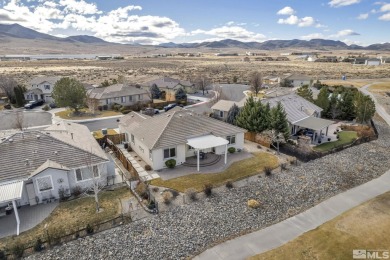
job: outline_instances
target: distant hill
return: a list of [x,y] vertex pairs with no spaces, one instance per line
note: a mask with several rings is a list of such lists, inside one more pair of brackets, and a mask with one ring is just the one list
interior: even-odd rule
[[76,36],[70,36],[66,38],[64,39],[66,39],[77,42],[88,43],[92,44],[96,43],[100,43],[104,44],[105,43],[110,43],[108,42],[96,37],[87,35],[78,35]]
[[9,25],[5,24],[0,24],[0,36],[11,37],[26,39],[39,39],[52,40],[56,40],[60,39],[60,38],[46,34],[37,32],[37,31],[24,27],[18,24],[13,24]]

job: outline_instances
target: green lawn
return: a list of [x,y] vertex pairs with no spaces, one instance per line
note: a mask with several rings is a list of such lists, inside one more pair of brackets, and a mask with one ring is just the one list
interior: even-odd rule
[[331,150],[334,148],[344,145],[352,143],[357,137],[358,139],[357,132],[353,131],[341,131],[339,134],[339,140],[330,142],[327,142],[319,145],[314,148],[314,150],[322,152],[326,152]]
[[274,168],[278,167],[278,158],[272,154],[260,152],[258,153],[253,153],[254,157],[235,162],[227,169],[225,171],[217,173],[212,173],[204,174],[196,173],[172,179],[164,181],[161,178],[150,181],[152,185],[165,187],[173,189],[182,192],[189,188],[193,188],[199,191],[203,189],[204,184],[210,183],[214,186],[222,185],[228,180],[236,181],[259,173],[263,171],[265,167],[269,167]]
[[321,260],[336,259],[352,259],[352,250],[357,249],[386,250],[390,250],[390,238],[389,234],[390,226],[390,191],[354,208],[315,229],[304,234],[280,247],[256,256],[249,258],[249,260],[260,260],[299,259],[305,260],[317,259]]
[[72,233],[80,229],[84,229],[87,224],[91,224],[98,223],[115,218],[121,214],[121,207],[119,203],[120,199],[132,196],[129,190],[125,187],[111,191],[102,191],[99,195],[100,205],[103,210],[97,214],[93,197],[85,197],[66,202],[61,202],[51,214],[41,223],[32,229],[22,233],[18,237],[13,236],[0,239],[0,248],[11,248],[14,243],[19,242],[27,246],[28,245],[35,242],[38,237],[46,239],[44,226],[47,224],[48,231],[63,235]]
[[80,115],[74,115],[72,110],[67,110],[55,113],[55,115],[63,119],[74,120],[91,119],[96,118],[100,118],[112,116],[122,115],[122,113],[114,111],[109,110],[101,111],[96,111],[95,114],[91,114],[90,111],[86,110],[87,109],[82,109]]

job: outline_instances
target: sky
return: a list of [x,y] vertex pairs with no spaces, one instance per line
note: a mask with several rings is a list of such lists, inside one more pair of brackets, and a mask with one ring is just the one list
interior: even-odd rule
[[215,0],[99,0],[92,1],[85,0],[0,0],[0,24],[9,24],[18,23],[23,26],[45,33],[61,37],[76,35],[89,35],[98,37],[108,41],[122,43],[157,44],[169,42],[181,43],[232,39],[245,42],[254,41],[260,42],[277,39],[298,39],[307,40],[320,38],[325,39],[339,40],[349,44],[358,44],[364,46],[375,43],[390,42],[390,0],[382,2],[367,0]]

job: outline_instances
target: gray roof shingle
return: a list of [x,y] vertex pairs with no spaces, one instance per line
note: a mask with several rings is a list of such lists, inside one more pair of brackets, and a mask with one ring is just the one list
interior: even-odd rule
[[124,84],[116,84],[107,87],[103,87],[95,88],[88,90],[88,96],[91,98],[99,99],[103,99],[119,97],[126,96],[143,94],[147,94],[147,93],[146,89],[138,88],[135,86]]
[[29,85],[36,85],[40,84],[44,82],[48,82],[53,85],[59,80],[61,79],[61,77],[55,76],[39,76],[41,77],[36,77],[32,79],[29,83],[31,84]]

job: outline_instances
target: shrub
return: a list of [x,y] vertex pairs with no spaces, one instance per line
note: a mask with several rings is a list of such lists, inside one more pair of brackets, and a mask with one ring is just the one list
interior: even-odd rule
[[82,188],[80,186],[76,186],[72,188],[72,194],[76,197],[80,196],[82,193]]
[[247,203],[248,207],[255,209],[260,207],[261,206],[260,202],[254,199],[249,199]]
[[89,224],[87,224],[86,229],[87,234],[92,234],[94,232],[94,228]]
[[154,192],[158,192],[159,191],[159,187],[153,187],[152,190]]
[[287,168],[287,164],[286,163],[282,163],[281,165],[281,169],[284,170],[288,169]]
[[41,239],[39,238],[38,238],[35,243],[34,246],[34,251],[39,252],[43,250],[43,243]]
[[337,135],[336,138],[339,139],[339,135]]
[[233,188],[233,184],[232,180],[227,180],[225,186],[230,189],[231,188]]
[[257,147],[258,149],[262,149],[262,146],[261,145],[257,145]]
[[145,170],[147,171],[151,171],[152,169],[150,165],[145,165]]
[[229,153],[234,153],[236,150],[236,148],[234,147],[229,147],[228,150]]
[[46,111],[50,110],[50,107],[48,105],[44,105],[46,106],[42,107],[42,110]]
[[20,258],[23,256],[24,251],[24,247],[20,242],[16,242],[18,243],[15,243],[13,247],[12,246],[11,250],[12,253],[15,257]]
[[267,167],[264,168],[264,171],[266,176],[270,176],[272,173],[272,168],[267,166]]
[[165,164],[168,168],[174,168],[176,165],[176,160],[174,159],[170,159],[166,161]]
[[139,194],[139,196],[145,199],[147,199],[148,194],[147,191],[147,187],[145,183],[141,182],[140,181],[136,187],[135,191]]
[[133,111],[129,109],[130,110],[124,110],[120,112],[123,114],[127,114]]
[[164,203],[168,205],[169,204],[170,204],[173,197],[172,193],[169,191],[164,191],[162,195],[163,201]]
[[170,190],[171,194],[172,194],[174,199],[178,196],[179,196],[179,192],[175,190]]
[[118,104],[114,104],[112,107],[114,111],[118,112],[122,107],[122,105]]
[[210,183],[204,185],[203,193],[204,192],[206,196],[211,196],[212,192],[212,188],[213,188],[212,184],[208,184]]
[[331,140],[331,138],[328,138],[329,143]]
[[195,189],[194,188],[190,188],[186,190],[185,193],[189,199],[190,198],[193,201],[197,200],[197,193]]

